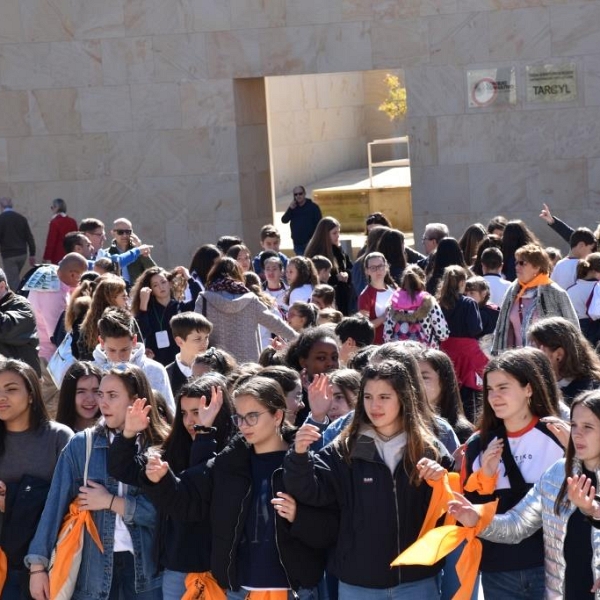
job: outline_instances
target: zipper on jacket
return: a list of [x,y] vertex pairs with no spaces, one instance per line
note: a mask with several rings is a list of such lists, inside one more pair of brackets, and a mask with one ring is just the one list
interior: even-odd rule
[[[277,514],[274,509],[274,522],[275,543],[278,554],[279,561],[281,565],[287,580],[290,589],[294,598],[299,598],[299,596],[292,586],[289,577],[288,573],[284,564],[281,557],[281,552],[280,550],[277,532]],[[271,489],[274,493],[274,473],[280,470],[283,471],[283,469],[279,468],[274,471],[271,476]]]
[[229,584],[229,588],[233,591],[233,588],[231,580],[230,571],[234,560],[233,555],[235,547],[235,541],[237,538],[237,533],[242,519],[242,515],[244,511],[245,502],[251,493],[252,489],[252,484],[249,484],[248,490],[246,494],[242,500],[241,507],[236,524],[234,530],[234,545],[231,547],[229,555],[229,563],[227,569],[227,576]]
[[[399,512],[399,508],[397,491],[396,480],[394,475],[392,475],[393,490],[395,506],[395,512],[397,531],[397,557],[400,553],[400,531]],[[398,566],[398,577],[399,585],[401,582],[401,570]]]

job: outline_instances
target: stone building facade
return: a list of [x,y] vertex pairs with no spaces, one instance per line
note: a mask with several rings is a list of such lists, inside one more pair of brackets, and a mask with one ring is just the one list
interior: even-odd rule
[[[76,219],[93,214],[107,221],[127,215],[155,248],[156,258],[166,265],[189,261],[190,252],[200,243],[233,231],[253,238],[257,228],[271,218],[271,185],[264,76],[403,69],[408,93],[407,131],[411,136],[413,207],[416,233],[428,221],[444,220],[457,235],[467,223],[501,213],[524,218],[543,230],[537,218],[543,200],[572,224],[596,223],[600,185],[600,1],[574,2],[555,0],[172,0],[55,0],[2,0],[0,23],[0,193],[13,195],[16,207],[29,216],[41,245],[45,234],[52,197],[64,197]],[[531,102],[527,100],[527,70],[544,64],[573,65],[577,94],[565,102]],[[514,69],[515,102],[470,107],[469,73],[491,69]]]

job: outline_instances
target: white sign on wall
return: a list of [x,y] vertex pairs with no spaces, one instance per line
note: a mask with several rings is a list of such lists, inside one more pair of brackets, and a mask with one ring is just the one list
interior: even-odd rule
[[483,69],[467,71],[468,105],[471,108],[480,108],[492,106],[507,105],[512,105],[516,104],[516,76],[514,67],[500,67],[502,68]]
[[576,100],[577,96],[576,67],[575,63],[568,63],[564,64],[554,65],[548,64],[546,65],[526,66],[526,78],[527,102],[563,102]]

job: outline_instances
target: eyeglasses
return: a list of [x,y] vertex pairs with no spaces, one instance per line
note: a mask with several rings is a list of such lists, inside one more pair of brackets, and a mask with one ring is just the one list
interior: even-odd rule
[[517,260],[516,262],[515,260],[515,265],[518,266],[522,266],[530,264],[528,261],[524,260]]
[[117,235],[131,235],[132,233],[132,229],[116,229],[115,231]]
[[103,232],[87,232],[86,236],[87,235],[90,236],[105,237],[105,233]]
[[367,270],[370,271],[374,272],[381,271],[385,270],[386,266],[385,264],[380,264],[376,265],[372,265],[367,267]]
[[294,193],[295,198],[297,196],[303,196],[304,194],[304,192],[297,192],[299,193]]
[[422,237],[422,241],[431,241],[436,239],[437,238],[433,238],[424,236]]
[[246,423],[247,426],[251,427],[257,424],[259,417],[270,411],[264,411],[262,412],[250,412],[245,415],[233,414],[231,417],[232,422],[236,427],[240,428],[243,423]]

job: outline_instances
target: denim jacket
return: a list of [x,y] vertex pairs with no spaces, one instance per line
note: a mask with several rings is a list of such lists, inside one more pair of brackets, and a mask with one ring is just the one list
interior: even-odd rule
[[[39,563],[47,566],[65,514],[71,501],[76,497],[83,482],[83,474],[85,459],[85,432],[80,432],[74,436],[64,449],[58,460],[45,507],[36,533],[30,545],[25,561],[27,568],[32,563]],[[161,584],[161,578],[153,556],[153,537],[156,524],[156,514],[152,504],[137,487],[127,485],[125,499],[125,512],[123,519],[133,541],[135,572],[135,589],[137,593],[159,588]],[[108,598],[112,582],[114,533],[116,513],[106,510],[99,510],[91,512],[104,548],[103,554],[99,550],[86,531],[81,565],[73,598],[75,600],[100,600]],[[88,479],[103,484],[111,494],[118,494],[118,481],[108,474],[107,464],[109,445],[106,429],[100,425],[94,429],[92,452],[89,464]]]

